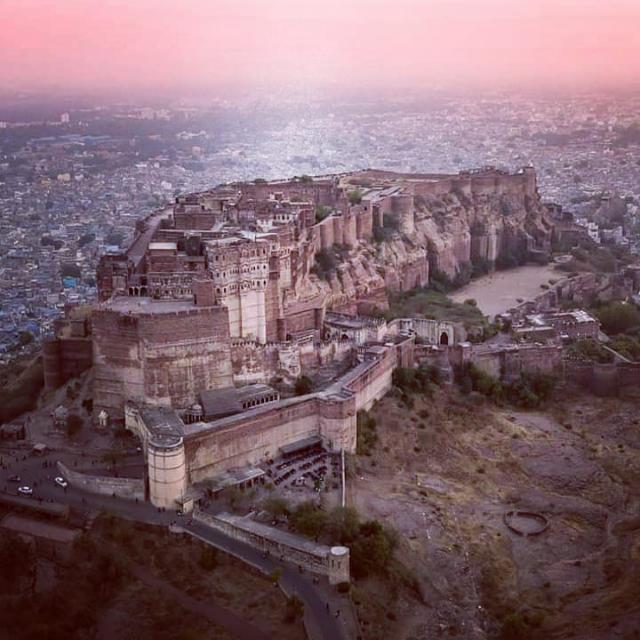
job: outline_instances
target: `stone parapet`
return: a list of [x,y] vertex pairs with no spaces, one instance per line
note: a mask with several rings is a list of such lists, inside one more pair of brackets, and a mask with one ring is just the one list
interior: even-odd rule
[[215,516],[196,509],[193,513],[193,519],[242,542],[246,543],[277,558],[281,558],[312,572],[328,577],[330,584],[337,584],[350,581],[349,562],[350,558],[349,549],[343,546],[331,547],[313,542],[309,540],[254,521],[248,518],[243,518],[227,513],[222,513]]
[[73,487],[95,494],[120,497],[126,499],[143,501],[145,497],[144,482],[142,479],[125,478],[118,478],[107,476],[99,476],[73,471],[61,462],[57,464],[59,470],[62,475],[69,483]]

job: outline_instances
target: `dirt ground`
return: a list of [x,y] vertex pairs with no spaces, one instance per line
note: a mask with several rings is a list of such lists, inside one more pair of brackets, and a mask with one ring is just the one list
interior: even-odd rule
[[[221,552],[213,552],[214,558],[206,569],[201,564],[202,553],[212,553],[211,547],[186,535],[178,536],[160,528],[136,524],[109,518],[98,521],[92,534],[96,540],[114,544],[125,562],[131,561],[152,579],[159,579],[205,605],[210,602],[226,609],[274,637],[284,640],[302,640],[306,635],[301,621],[284,622],[286,599],[280,590],[275,588],[269,579],[236,559]],[[122,621],[125,627],[130,627],[132,599],[137,603],[135,609],[146,614],[141,621],[143,633],[158,626],[158,601],[166,601],[167,597],[149,588],[139,589],[139,582],[132,586],[132,597],[123,597],[109,610],[109,618],[114,624],[110,631],[117,631],[118,622]],[[194,637],[202,638],[231,639],[233,635],[187,612],[186,617],[195,630]],[[103,634],[97,637],[148,637],[127,630],[127,636],[124,628],[114,635]],[[180,610],[180,605],[172,602],[173,609]]]
[[[364,516],[375,517],[397,529],[400,541],[399,558],[412,569],[420,586],[421,598],[402,596],[394,603],[394,614],[376,622],[385,628],[380,637],[418,640],[441,637],[478,638],[570,638],[597,640],[640,638],[640,396],[606,400],[563,389],[544,412],[511,411],[488,404],[480,397],[461,397],[455,389],[437,390],[432,398],[415,396],[412,409],[390,394],[373,409],[379,440],[371,457],[359,456],[352,461],[350,500]],[[513,509],[532,511],[548,518],[549,528],[538,536],[522,537],[508,529],[503,520],[504,513]],[[364,623],[376,612],[365,604],[358,606]]]
[[[9,584],[0,584],[1,637],[17,640],[45,637],[39,629],[48,629],[46,637],[85,640],[145,640],[232,640],[238,636],[229,626],[229,617],[239,619],[249,634],[256,630],[262,635],[285,640],[301,640],[306,637],[301,618],[286,620],[287,598],[268,578],[235,559],[185,535],[172,534],[161,528],[138,524],[108,516],[99,516],[90,531],[77,540],[69,558],[54,554],[48,546],[36,547],[25,575]],[[5,622],[12,631],[2,633]],[[0,531],[0,542],[9,535]],[[102,589],[95,582],[100,577]],[[16,610],[11,614],[6,610],[10,607]],[[18,624],[25,619],[29,624]]]
[[456,302],[461,303],[470,298],[475,299],[482,312],[492,318],[496,315],[504,312],[518,304],[518,299],[530,299],[544,292],[540,285],[546,284],[551,280],[558,280],[567,275],[555,270],[553,264],[541,266],[535,265],[528,265],[506,270],[493,272],[487,275],[476,278],[470,283],[450,294],[449,297]]

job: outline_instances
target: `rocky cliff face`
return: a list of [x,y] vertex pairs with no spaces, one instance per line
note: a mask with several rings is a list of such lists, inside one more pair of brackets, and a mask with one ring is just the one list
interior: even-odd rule
[[323,278],[311,273],[302,283],[299,292],[304,299],[318,298],[326,301],[328,308],[338,311],[353,313],[370,311],[374,307],[384,309],[388,306],[387,289],[403,291],[428,284],[429,266],[427,252],[424,246],[414,245],[411,240],[397,234],[394,238],[384,242],[362,242],[333,270]]
[[486,194],[469,197],[453,192],[440,197],[417,197],[415,211],[415,240],[426,245],[431,267],[454,277],[465,265],[485,263],[490,267],[524,261],[530,258],[532,252],[548,250],[551,236],[552,224],[547,210],[537,196],[529,196],[522,193]]
[[442,194],[413,194],[412,207],[395,214],[390,206],[390,213],[384,217],[388,225],[377,237],[361,238],[348,254],[335,255],[336,268],[320,275],[310,273],[300,281],[296,294],[297,299],[322,298],[330,308],[346,311],[366,310],[376,306],[384,308],[387,302],[386,289],[403,291],[428,284],[429,278],[439,272],[453,280],[459,274],[469,274],[474,267],[479,270],[517,265],[549,250],[552,225],[549,213],[536,192],[532,194],[523,189],[497,190],[483,193],[465,192],[454,187]]

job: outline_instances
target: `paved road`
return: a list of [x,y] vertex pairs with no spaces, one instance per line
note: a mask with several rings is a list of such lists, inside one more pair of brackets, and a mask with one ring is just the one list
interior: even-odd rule
[[336,607],[328,603],[315,586],[309,573],[300,573],[297,568],[289,563],[280,561],[271,557],[265,557],[261,552],[246,544],[229,537],[213,529],[202,523],[194,521],[187,521],[180,527],[201,539],[252,565],[268,575],[278,568],[282,570],[281,585],[288,595],[296,594],[305,602],[305,615],[309,615],[314,637],[323,638],[327,640],[346,640],[347,636],[340,618],[336,616]]
[[[31,456],[27,451],[10,455],[4,450],[0,450],[0,490],[17,496],[17,486],[28,485],[34,488],[33,500],[52,501],[63,503],[81,510],[103,510],[109,513],[137,521],[166,526],[173,524],[268,574],[279,567],[282,571],[281,586],[288,595],[297,594],[305,604],[305,620],[314,640],[347,640],[348,636],[342,623],[342,612],[336,617],[336,605],[327,601],[327,596],[313,584],[311,575],[305,572],[301,574],[295,566],[269,557],[265,558],[261,552],[246,544],[233,539],[205,525],[171,511],[161,512],[148,502],[138,502],[88,493],[69,486],[65,490],[55,485],[53,479],[60,474],[54,462],[61,460],[70,468],[91,470],[92,461],[96,467],[104,464],[99,458],[79,457],[70,453],[49,452],[43,456]],[[18,474],[21,479],[20,483],[9,482],[8,477]]]

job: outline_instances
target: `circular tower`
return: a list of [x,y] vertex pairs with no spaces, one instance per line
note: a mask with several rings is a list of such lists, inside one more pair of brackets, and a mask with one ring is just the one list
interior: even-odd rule
[[152,433],[147,442],[147,463],[149,490],[149,499],[155,507],[176,508],[178,502],[186,493],[187,485],[186,464],[183,438],[179,435],[167,432]]

